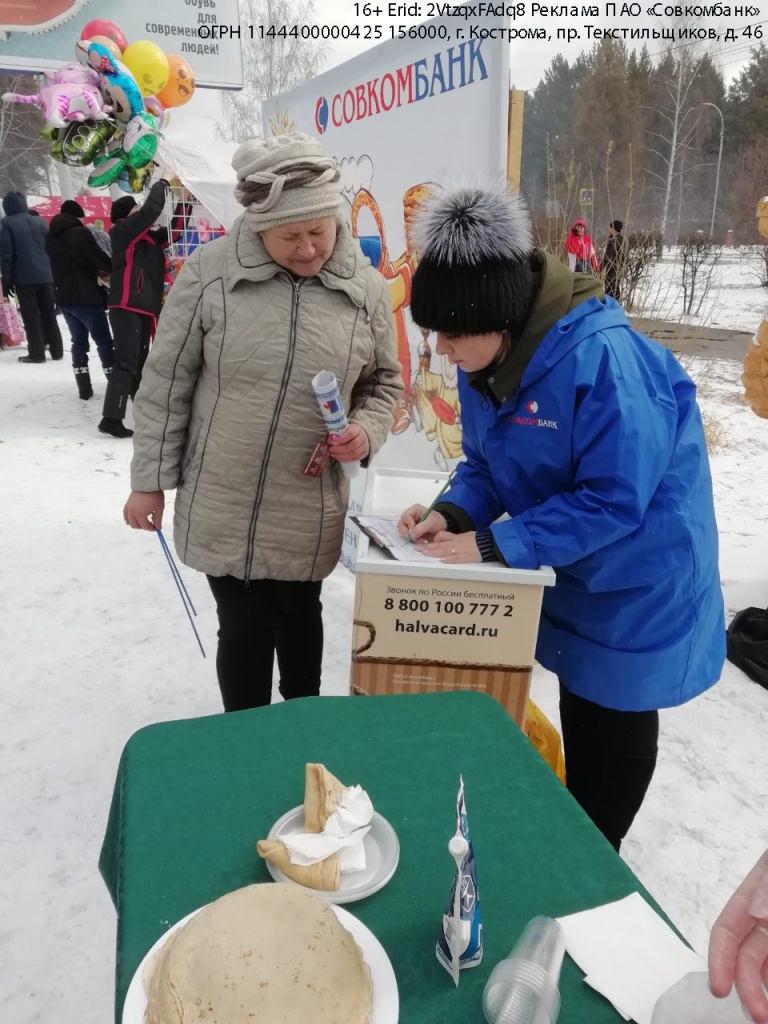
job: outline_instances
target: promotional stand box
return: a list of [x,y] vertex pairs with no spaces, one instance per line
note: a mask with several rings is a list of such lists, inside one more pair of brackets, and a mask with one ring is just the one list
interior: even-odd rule
[[[493,563],[452,565],[436,562],[406,562],[394,560],[364,535],[358,542],[351,682],[353,695],[400,694],[471,688],[489,694],[501,703],[522,729],[524,725],[544,587],[555,584],[553,569],[520,570]],[[402,470],[374,469],[369,472],[364,509],[368,515],[397,515],[413,503],[430,505],[447,478],[447,474]]]

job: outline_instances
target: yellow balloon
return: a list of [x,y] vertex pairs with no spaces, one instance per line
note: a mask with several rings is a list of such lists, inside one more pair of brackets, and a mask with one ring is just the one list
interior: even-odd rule
[[167,57],[160,47],[148,40],[142,40],[129,45],[123,53],[122,61],[132,73],[141,91],[143,96],[151,96],[161,91],[166,86],[169,76],[169,65]]

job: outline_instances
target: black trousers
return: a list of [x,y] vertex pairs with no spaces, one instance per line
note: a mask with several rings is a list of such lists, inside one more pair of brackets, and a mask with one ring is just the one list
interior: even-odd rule
[[103,410],[103,417],[122,420],[125,416],[129,397],[133,399],[140,385],[142,372],[149,350],[154,320],[151,316],[123,309],[114,308],[108,311],[114,340],[114,365],[108,381]]
[[655,770],[658,748],[659,720],[658,711],[639,712],[619,711],[603,707],[571,693],[561,683],[560,690],[560,709],[566,767],[567,788],[591,819],[617,851],[641,806]]
[[247,584],[233,576],[207,577],[216,602],[219,624],[217,662],[217,674],[225,711],[236,711],[267,705],[271,702],[274,657],[276,652],[280,676],[279,690],[284,699],[319,695],[323,646],[321,582],[294,582],[275,580],[252,580]]
[[49,346],[52,359],[60,359],[63,355],[63,343],[56,317],[53,284],[18,284],[16,289],[21,315],[26,332],[29,357],[40,362],[45,361],[45,345]]

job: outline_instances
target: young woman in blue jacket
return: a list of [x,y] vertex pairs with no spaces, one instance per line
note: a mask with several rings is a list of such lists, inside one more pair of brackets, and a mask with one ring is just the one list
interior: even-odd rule
[[437,351],[459,367],[464,457],[444,501],[421,524],[422,506],[412,506],[401,517],[400,529],[435,557],[449,563],[500,560],[515,568],[555,567],[557,584],[545,590],[537,650],[538,661],[558,676],[568,789],[617,851],[642,803],[656,765],[660,708],[683,704],[718,682],[725,655],[724,612],[718,570],[718,543],[707,449],[693,384],[670,351],[634,331],[621,308],[591,276],[575,274],[534,245],[530,217],[523,201],[501,184],[444,187],[423,206],[418,226],[421,261],[412,281],[411,315],[419,327],[437,332]]

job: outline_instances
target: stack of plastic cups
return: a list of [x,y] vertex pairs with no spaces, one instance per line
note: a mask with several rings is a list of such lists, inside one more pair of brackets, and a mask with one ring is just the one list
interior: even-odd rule
[[496,965],[489,978],[483,994],[483,1009],[488,1024],[555,1024],[560,1010],[559,979],[565,948],[565,935],[557,921],[544,917],[536,917],[527,926],[521,938],[508,958]]

